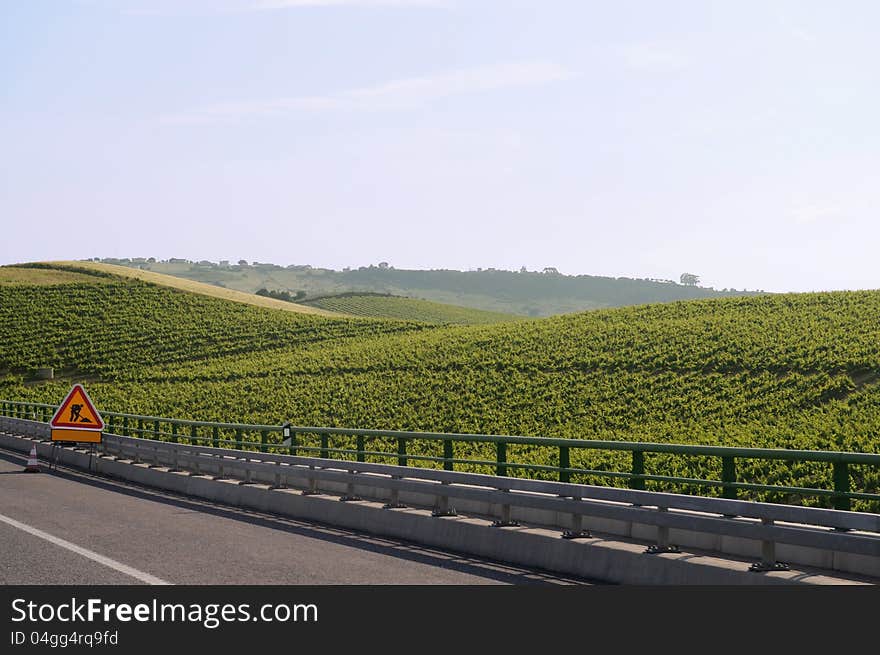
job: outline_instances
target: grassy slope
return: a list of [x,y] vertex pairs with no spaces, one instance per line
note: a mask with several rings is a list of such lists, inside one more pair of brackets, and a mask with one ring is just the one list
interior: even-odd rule
[[321,309],[259,296],[253,294],[186,279],[170,275],[123,266],[96,262],[80,261],[65,261],[61,262],[47,262],[51,265],[67,266],[98,271],[118,276],[136,279],[155,284],[225,300],[248,304],[255,306],[276,309],[291,312],[329,316],[334,316],[333,312]]
[[2,266],[0,270],[0,285],[31,285],[36,286],[83,282],[100,282],[103,278],[70,271],[8,266]]
[[[336,320],[263,310],[131,282],[98,285],[0,286],[0,328],[6,337],[0,347],[0,369],[54,365],[91,375],[90,393],[105,409],[215,420],[276,423],[288,418],[299,424],[647,440],[734,445],[880,451],[880,322],[880,292],[810,294],[660,304],[496,325],[434,327],[390,321]],[[759,465],[740,468],[741,480],[752,476],[811,484],[827,484],[827,467]],[[59,402],[71,380],[37,384],[9,378],[0,386],[0,397]],[[626,463],[615,455],[588,455],[572,465],[626,467]],[[511,460],[552,462],[555,454],[510,449]],[[717,476],[717,462],[693,461],[687,472]],[[85,301],[95,322],[79,319]],[[665,465],[658,455],[648,465]]]
[[522,317],[496,312],[491,312],[413,298],[367,294],[347,293],[306,301],[302,304],[346,315],[366,317],[397,319],[419,321],[437,324],[458,324],[465,325],[488,324],[511,321]]

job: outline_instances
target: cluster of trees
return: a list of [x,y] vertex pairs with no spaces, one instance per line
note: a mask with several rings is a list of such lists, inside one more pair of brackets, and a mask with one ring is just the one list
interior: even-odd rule
[[297,302],[305,298],[307,294],[306,291],[302,290],[296,291],[294,295],[291,295],[289,291],[273,290],[269,290],[265,288],[262,288],[256,291],[256,295],[267,297],[289,302]]

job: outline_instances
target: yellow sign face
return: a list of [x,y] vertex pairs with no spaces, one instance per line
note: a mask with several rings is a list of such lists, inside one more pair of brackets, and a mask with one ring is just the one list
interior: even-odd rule
[[97,431],[85,430],[55,429],[51,429],[52,441],[66,441],[92,443],[100,443],[102,439],[102,433]]
[[91,401],[83,386],[79,384],[75,384],[54,415],[50,423],[52,428],[64,428],[74,430],[81,430],[102,431],[105,423]]
[[55,413],[50,423],[53,441],[68,441],[94,443],[100,443],[104,426],[103,420],[82,385],[76,383],[70,391]]

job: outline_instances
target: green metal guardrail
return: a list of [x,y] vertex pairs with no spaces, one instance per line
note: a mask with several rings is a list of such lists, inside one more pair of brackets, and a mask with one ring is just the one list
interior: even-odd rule
[[[103,411],[107,432],[118,435],[218,447],[364,461],[367,457],[404,466],[414,464],[454,471],[456,465],[467,467],[492,467],[497,476],[508,476],[513,471],[550,475],[562,482],[571,482],[573,476],[625,480],[631,489],[645,489],[646,481],[691,485],[703,489],[720,489],[722,497],[736,499],[739,491],[772,492],[818,498],[830,498],[834,509],[851,510],[851,500],[858,499],[880,504],[880,492],[851,490],[851,466],[880,467],[880,454],[846,452],[748,448],[655,443],[468,434],[454,434],[280,425],[261,425],[206,422]],[[741,482],[737,480],[737,460],[757,460],[831,464],[833,489]],[[721,480],[651,474],[646,472],[646,453],[719,458],[721,465]],[[629,452],[631,456],[629,471],[578,468],[571,465],[571,453],[580,450]],[[0,400],[0,415],[49,422],[57,407],[50,404]],[[558,453],[558,466],[514,462],[508,458],[508,447],[518,445],[549,449]],[[491,460],[455,457],[455,444],[495,444],[495,458]],[[416,452],[408,445],[418,441],[429,442],[438,450],[442,444],[442,456]],[[379,446],[397,445],[394,451],[367,448],[367,438]],[[353,447],[339,447],[338,441],[353,442]]]

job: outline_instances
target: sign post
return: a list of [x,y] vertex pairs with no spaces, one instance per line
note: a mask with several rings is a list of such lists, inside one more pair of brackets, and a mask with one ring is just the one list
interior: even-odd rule
[[105,425],[103,420],[85,390],[81,384],[75,384],[57,410],[50,422],[52,441],[60,441],[94,443],[100,443]]

